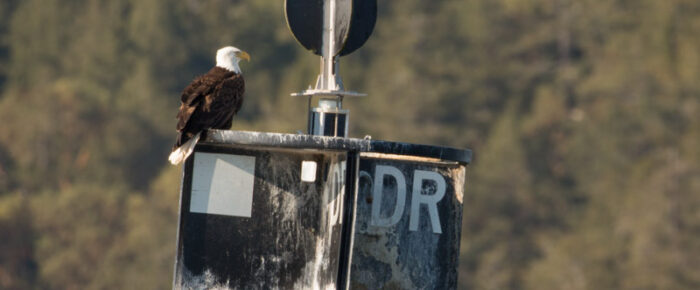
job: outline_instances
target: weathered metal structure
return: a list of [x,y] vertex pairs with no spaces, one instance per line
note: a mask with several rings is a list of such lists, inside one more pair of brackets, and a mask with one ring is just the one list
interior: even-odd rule
[[465,169],[471,158],[471,151],[452,148],[383,141],[308,135],[210,130],[206,139],[199,143],[185,165],[180,204],[180,217],[174,287],[178,289],[221,288],[240,289],[342,289],[348,287],[356,289],[377,289],[394,286],[400,289],[455,288],[456,282]]
[[[292,33],[302,46],[321,57],[320,72],[314,86],[293,95],[307,97],[309,106],[308,130],[309,134],[327,136],[347,136],[348,120],[349,111],[341,109],[344,97],[361,97],[367,94],[350,91],[346,91],[339,73],[339,58],[354,51],[363,45],[369,38],[376,22],[377,0],[285,0],[285,6],[287,23]],[[318,107],[311,108],[313,97],[320,97]]]
[[469,159],[430,158],[422,156],[376,154],[366,153],[360,157],[359,187],[356,208],[356,217],[351,275],[351,285],[356,289],[450,289],[457,287],[457,278],[465,173],[465,164]]
[[210,130],[205,141],[198,144],[192,157],[186,161],[182,188],[179,233],[174,288],[189,289],[326,289],[335,285],[338,274],[345,179],[345,171],[348,155],[336,146],[308,147],[310,139],[280,134]]
[[[466,164],[471,161],[471,150],[366,139],[346,138],[348,130],[348,111],[342,108],[343,97],[365,95],[345,90],[337,73],[338,58],[359,48],[369,37],[376,21],[376,0],[286,0],[287,22],[295,36],[304,47],[321,56],[321,72],[314,87],[295,95],[308,97],[309,107],[308,134],[290,134],[209,130],[185,163],[181,192],[177,250],[173,289],[456,289]],[[318,97],[318,107],[311,108],[313,97]]]

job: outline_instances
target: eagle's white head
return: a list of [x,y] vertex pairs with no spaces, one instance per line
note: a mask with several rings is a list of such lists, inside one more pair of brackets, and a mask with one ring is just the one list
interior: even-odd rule
[[238,62],[242,59],[249,61],[250,57],[248,53],[237,48],[232,46],[228,46],[222,48],[217,51],[216,60],[217,63],[216,66],[221,67],[233,72],[237,73],[241,73],[241,71]]

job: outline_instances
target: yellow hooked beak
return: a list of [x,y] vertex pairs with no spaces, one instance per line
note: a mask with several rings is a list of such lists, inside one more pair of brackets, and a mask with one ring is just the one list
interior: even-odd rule
[[240,51],[236,52],[236,57],[240,59],[245,59],[246,61],[250,61],[250,56],[247,52],[243,51]]

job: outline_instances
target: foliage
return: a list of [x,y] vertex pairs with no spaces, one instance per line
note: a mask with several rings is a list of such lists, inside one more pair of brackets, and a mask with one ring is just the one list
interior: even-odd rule
[[[642,1],[503,0],[380,1],[377,28],[365,47],[342,60],[341,73],[348,89],[369,93],[368,97],[345,101],[351,112],[351,135],[470,148],[476,152],[467,180],[459,286],[469,289],[700,289],[700,54],[700,2],[694,0]],[[0,289],[154,289],[171,287],[180,169],[167,164],[180,90],[195,76],[211,68],[216,48],[232,44],[251,52],[253,62],[242,64],[247,80],[246,101],[233,129],[291,132],[304,128],[306,102],[289,96],[313,83],[319,61],[297,45],[285,25],[282,1],[48,0],[5,0],[0,3],[0,154]]]

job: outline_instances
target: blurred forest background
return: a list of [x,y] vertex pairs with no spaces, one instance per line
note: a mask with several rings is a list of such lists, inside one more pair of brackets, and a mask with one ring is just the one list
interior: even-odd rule
[[[342,60],[342,75],[348,89],[369,93],[369,97],[349,100],[352,136],[472,148],[476,155],[468,173],[460,264],[460,289],[700,289],[700,0],[466,0],[446,1],[404,0],[379,2],[379,19],[373,36],[363,48]],[[1,0],[0,5],[0,289],[168,289],[171,285],[175,244],[180,169],[165,161],[172,144],[180,92],[194,77],[213,67],[216,48],[231,44],[251,52],[252,61],[242,65],[247,81],[247,99],[233,129],[286,132],[305,128],[305,101],[289,96],[314,82],[319,61],[294,41],[285,24],[282,0],[20,0]]]

